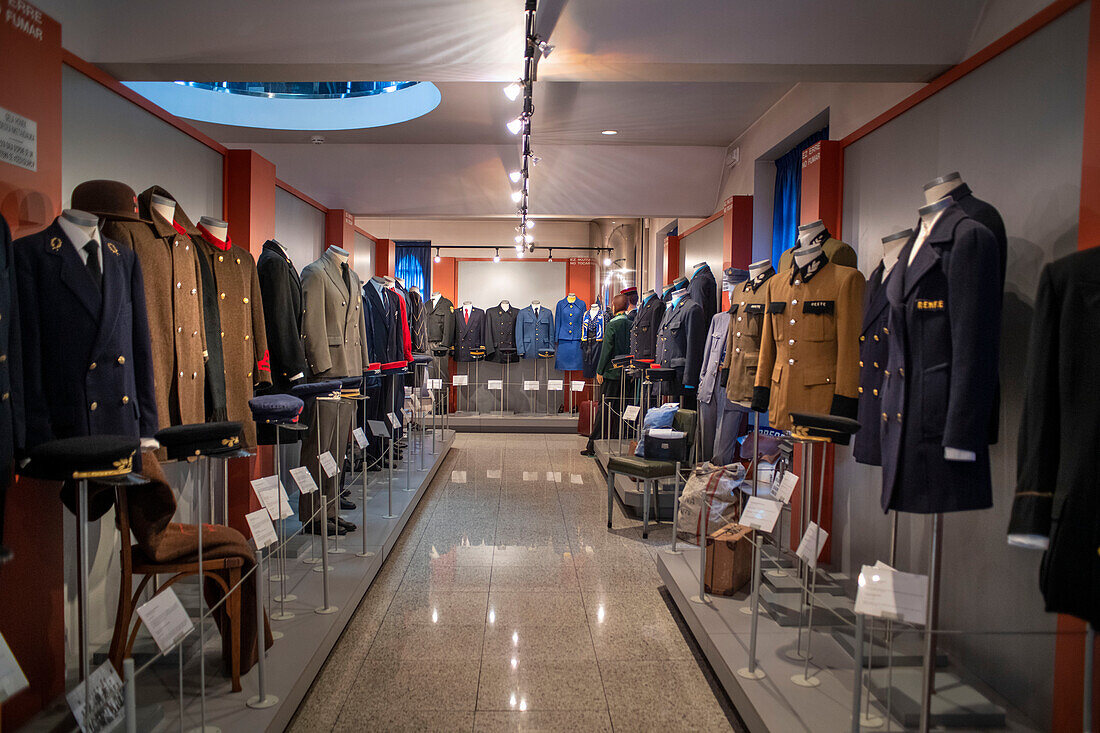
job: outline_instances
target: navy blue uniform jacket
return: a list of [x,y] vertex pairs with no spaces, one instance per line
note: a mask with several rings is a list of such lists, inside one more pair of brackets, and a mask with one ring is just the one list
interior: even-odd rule
[[26,440],[28,448],[55,438],[105,434],[150,438],[158,429],[150,342],[141,270],[133,251],[103,236],[102,241],[102,288],[97,286],[69,239],[56,221],[41,232],[16,240],[15,250],[23,343]]
[[[989,508],[992,498],[988,445],[990,419],[997,382],[1001,309],[998,244],[989,229],[968,216],[956,203],[942,212],[911,265],[909,261],[916,235],[904,246],[886,287],[889,304],[889,355],[883,383],[880,422],[882,429],[883,509],[917,513],[939,513]],[[976,453],[976,461],[946,460],[943,453],[946,446]]]
[[881,465],[880,431],[881,427],[881,390],[888,356],[887,343],[889,335],[886,285],[898,266],[891,270],[891,274],[883,278],[884,267],[881,261],[867,281],[860,339],[860,375],[858,401],[858,419],[861,427],[856,434],[853,455],[857,462],[872,465]]

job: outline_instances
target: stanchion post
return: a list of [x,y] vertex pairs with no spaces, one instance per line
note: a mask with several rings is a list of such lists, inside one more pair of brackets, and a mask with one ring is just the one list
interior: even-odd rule
[[[270,708],[279,702],[277,696],[266,694],[266,654],[264,614],[264,608],[261,600],[260,591],[262,586],[263,566],[263,548],[256,546],[256,571],[257,593],[255,601],[257,632],[256,638],[257,656],[258,694],[246,701],[247,707],[255,709]],[[245,653],[242,648],[241,653]]]
[[123,660],[124,689],[125,721],[125,729],[127,733],[137,733],[136,693],[135,667],[133,658],[127,658]]
[[856,614],[855,631],[855,640],[854,667],[855,679],[853,680],[851,733],[859,733],[861,726],[861,696],[863,689],[862,681],[863,671],[864,631],[864,614]]
[[927,733],[931,726],[931,704],[935,689],[935,673],[936,641],[935,636],[938,618],[939,575],[941,562],[943,518],[943,514],[934,514],[929,541],[929,563],[928,588],[926,604],[926,616],[924,654],[922,670],[920,729],[921,733]]

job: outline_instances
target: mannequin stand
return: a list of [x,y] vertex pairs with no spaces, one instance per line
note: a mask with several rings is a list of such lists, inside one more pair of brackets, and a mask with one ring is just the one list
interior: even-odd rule
[[[765,678],[766,674],[757,667],[757,650],[758,628],[760,604],[759,600],[762,568],[761,550],[763,538],[757,537],[754,529],[752,538],[753,546],[752,585],[749,610],[751,615],[749,659],[748,666],[737,670],[738,677],[748,680],[759,680]],[[759,413],[753,412],[753,455],[751,463],[752,475],[752,496],[757,497],[757,490],[759,454]]]

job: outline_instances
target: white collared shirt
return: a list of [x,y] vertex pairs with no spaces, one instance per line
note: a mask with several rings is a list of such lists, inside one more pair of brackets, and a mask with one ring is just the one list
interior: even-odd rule
[[89,241],[95,241],[101,269],[103,260],[102,253],[102,242],[99,227],[96,227],[90,238],[83,228],[76,225],[63,217],[59,217],[58,222],[63,231],[74,247],[82,262],[87,266],[88,253],[84,248]]

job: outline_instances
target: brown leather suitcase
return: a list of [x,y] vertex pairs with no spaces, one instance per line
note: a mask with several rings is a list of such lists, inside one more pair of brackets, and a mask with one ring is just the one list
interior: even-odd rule
[[577,430],[580,435],[588,437],[592,432],[597,408],[597,402],[590,400],[579,402],[578,417],[578,425]]

